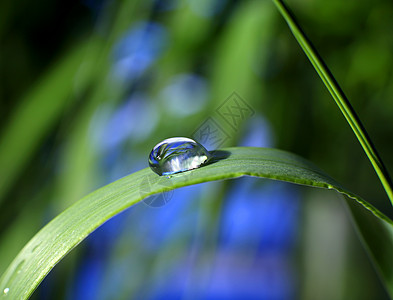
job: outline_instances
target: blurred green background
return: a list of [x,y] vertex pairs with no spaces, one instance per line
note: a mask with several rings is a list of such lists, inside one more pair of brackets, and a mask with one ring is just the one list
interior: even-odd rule
[[[190,0],[156,1],[105,0],[55,1],[21,1],[1,0],[0,8],[0,274],[22,247],[38,230],[63,210],[94,189],[147,166],[147,157],[152,147],[165,138],[176,136],[192,137],[211,149],[229,146],[275,147],[296,153],[312,161],[340,182],[392,217],[392,209],[372,168],[351,130],[271,1]],[[247,178],[181,189],[174,192],[165,206],[154,207],[141,203],[111,220],[93,234],[54,269],[35,293],[32,299],[384,299],[388,298],[352,226],[350,216],[336,193]],[[389,170],[393,170],[392,142],[393,130],[393,39],[392,2],[387,0],[350,0],[346,1],[293,0],[288,3],[344,90],[367,129]],[[234,94],[244,113],[233,107]],[[238,117],[232,118],[222,112],[235,112]],[[206,130],[216,134],[206,140]]]

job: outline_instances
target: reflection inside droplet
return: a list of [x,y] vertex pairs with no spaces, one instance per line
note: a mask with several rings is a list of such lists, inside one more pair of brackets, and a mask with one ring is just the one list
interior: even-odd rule
[[168,175],[186,171],[198,168],[207,163],[211,156],[211,155],[202,145],[191,139],[183,137],[176,137],[167,139],[157,144],[150,153],[149,160],[149,164],[152,170],[159,175]]
[[8,294],[9,290],[9,288],[5,288],[3,291],[3,294],[6,295]]

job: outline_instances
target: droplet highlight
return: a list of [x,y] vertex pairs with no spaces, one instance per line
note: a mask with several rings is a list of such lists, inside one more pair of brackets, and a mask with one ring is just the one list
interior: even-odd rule
[[149,156],[149,165],[152,170],[159,175],[165,175],[165,176],[198,168],[207,163],[211,157],[211,154],[199,143],[191,139],[183,137],[168,138],[157,144],[152,150]]
[[10,289],[9,288],[5,288],[3,291],[3,295],[7,295]]

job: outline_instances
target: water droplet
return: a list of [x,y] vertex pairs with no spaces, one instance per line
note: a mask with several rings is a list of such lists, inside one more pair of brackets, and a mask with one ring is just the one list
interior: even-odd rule
[[[15,269],[13,277],[14,276],[16,275],[14,274],[18,274],[21,273],[22,268],[25,262],[25,260],[23,260],[20,262],[19,263]],[[11,278],[13,278],[12,276]]]
[[7,295],[10,289],[8,288],[6,288],[3,290],[3,294],[6,295]]
[[152,170],[159,175],[168,175],[186,171],[198,168],[209,161],[211,155],[202,145],[191,139],[183,137],[176,137],[167,139],[157,144],[150,153],[149,160],[149,164]]
[[38,244],[33,247],[32,252],[34,252],[38,249],[42,242],[39,242]]

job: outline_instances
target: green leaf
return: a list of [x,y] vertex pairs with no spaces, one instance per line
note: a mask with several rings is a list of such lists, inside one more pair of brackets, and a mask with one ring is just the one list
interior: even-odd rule
[[[55,64],[39,82],[20,102],[18,106],[12,114],[0,137],[0,178],[0,203],[4,200],[4,196],[23,170],[25,165],[33,155],[46,135],[50,131],[54,124],[61,116],[64,111],[76,97],[71,97],[75,81],[75,77],[81,69],[81,63],[85,60],[87,47],[87,42],[76,47]],[[81,86],[87,83],[89,79],[79,75],[79,85]]]
[[384,164],[371,140],[359,118],[348,99],[323,60],[296,20],[293,14],[282,0],[273,0],[279,11],[287,23],[294,36],[312,64],[318,74],[347,121],[370,161],[381,182],[392,205],[393,205],[393,184],[387,169]]
[[392,282],[393,258],[393,222],[365,201],[345,189],[330,177],[309,162],[295,155],[280,150],[264,148],[229,148],[214,152],[214,161],[208,165],[194,170],[174,175],[168,178],[156,175],[148,168],[136,172],[99,189],[83,198],[54,219],[32,238],[28,244],[24,247],[0,279],[0,291],[7,291],[6,295],[13,299],[27,299],[53,267],[70,251],[98,227],[115,215],[150,195],[182,187],[210,181],[228,179],[244,176],[253,176],[285,181],[293,183],[335,190],[346,195],[360,232],[374,257],[383,279],[387,282],[389,290],[393,296]]

